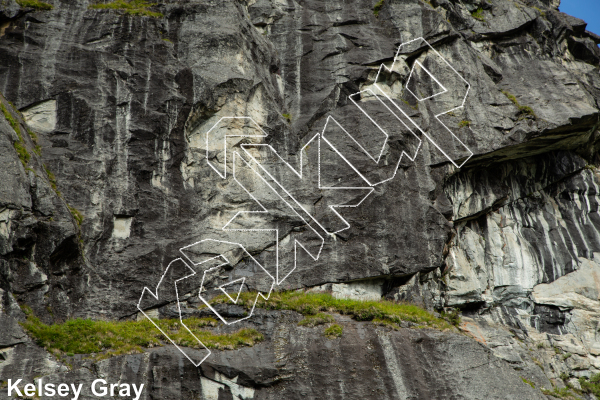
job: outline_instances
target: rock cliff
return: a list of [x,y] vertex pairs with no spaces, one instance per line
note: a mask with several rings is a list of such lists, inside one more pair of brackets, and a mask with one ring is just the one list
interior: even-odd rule
[[[0,377],[89,382],[97,378],[146,383],[143,398],[256,399],[545,399],[540,389],[580,388],[579,378],[600,373],[600,158],[599,154],[600,36],[585,30],[586,22],[558,11],[558,0],[405,0],[365,1],[273,0],[167,1],[149,6],[154,15],[129,13],[121,9],[94,9],[88,1],[50,0],[51,10],[6,0],[0,3],[0,90],[4,116],[0,120]],[[345,334],[331,341],[312,329],[297,326],[298,312],[260,310],[242,325],[260,330],[266,339],[253,347],[217,352],[197,368],[171,345],[96,362],[77,356],[68,363],[36,344],[19,325],[26,317],[20,306],[27,306],[45,324],[77,318],[132,320],[139,316],[138,301],[144,287],[156,287],[170,261],[181,256],[179,249],[209,237],[234,238],[274,275],[275,240],[247,231],[223,232],[221,228],[239,211],[256,211],[257,198],[272,218],[261,221],[270,229],[278,229],[280,271],[290,276],[274,289],[328,291],[338,296],[411,302],[438,314],[458,309],[463,316],[456,331],[391,329],[335,315]],[[377,147],[373,125],[357,109],[351,95],[376,87],[380,65],[397,65],[382,85],[426,132],[418,149],[386,111],[365,97],[360,104],[391,134],[381,153],[386,162],[364,175],[380,179],[391,176],[389,161],[414,151],[414,162],[403,157],[392,179],[377,186],[359,206],[339,209],[351,228],[326,235],[317,260],[303,254],[294,266],[293,242],[312,228],[284,200],[273,197],[255,181],[253,193],[242,190],[230,174],[223,180],[206,160],[231,173],[234,159],[221,140],[233,148],[267,143],[293,165],[310,150],[309,139],[326,128],[330,117],[360,135],[367,148]],[[435,106],[417,104],[401,90],[415,64],[433,53],[426,45],[395,55],[399,45],[422,36],[471,85],[464,105],[443,117],[456,136],[441,135]],[[320,179],[294,184],[288,193],[313,215],[321,215],[332,231],[341,223],[328,210],[333,201],[319,183],[356,182],[355,174],[328,153]],[[250,116],[266,136],[210,140],[207,133],[225,116]],[[245,255],[239,254],[206,284],[214,289],[225,279],[258,274]],[[277,181],[294,182],[295,176],[284,163],[256,150]],[[151,308],[155,317],[172,317],[176,299],[171,293]],[[433,70],[452,93],[463,90],[450,72]],[[350,164],[363,166],[362,159],[348,148]],[[185,297],[188,309],[197,307],[197,298]],[[344,204],[355,204],[357,196],[347,195]]]

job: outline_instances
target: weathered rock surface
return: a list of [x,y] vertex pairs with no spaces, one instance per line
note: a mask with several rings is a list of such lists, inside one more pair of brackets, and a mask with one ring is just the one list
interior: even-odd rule
[[[564,386],[561,373],[573,378],[600,372],[600,342],[598,337],[600,253],[599,182],[600,37],[586,30],[585,22],[558,11],[558,1],[386,0],[376,17],[371,1],[168,1],[155,6],[163,18],[127,15],[117,10],[91,10],[87,3],[53,0],[51,11],[36,11],[9,0],[0,3],[0,93],[0,100],[19,124],[22,138],[0,115],[0,287],[3,299],[0,316],[0,374],[89,380],[97,376],[122,376],[148,385],[147,397],[223,399],[272,398],[544,398],[519,378],[520,374],[538,387]],[[180,256],[179,249],[208,237],[234,238],[274,275],[274,238],[252,232],[223,232],[222,227],[240,211],[257,211],[256,199],[269,210],[270,218],[241,220],[239,228],[262,226],[279,230],[279,239],[288,250],[309,230],[288,205],[256,181],[251,192],[243,191],[231,175],[233,154],[205,135],[224,116],[251,116],[260,128],[244,126],[246,135],[262,130],[268,137],[227,138],[229,147],[240,151],[242,144],[268,143],[296,167],[308,140],[324,129],[328,115],[359,136],[370,149],[377,145],[372,123],[358,112],[348,95],[373,88],[380,63],[391,64],[399,44],[423,36],[471,85],[464,107],[442,118],[473,155],[459,170],[425,137],[413,163],[403,159],[395,178],[380,185],[359,207],[340,209],[351,228],[327,237],[316,262],[305,254],[280,289],[329,289],[341,297],[385,298],[413,302],[433,310],[462,309],[462,330],[483,345],[456,334],[409,331],[387,332],[373,326],[344,320],[344,337],[331,341],[280,316],[272,317],[264,344],[237,352],[222,352],[197,370],[170,347],[99,362],[76,360],[72,371],[30,341],[16,322],[25,318],[16,303],[27,305],[46,323],[79,317],[115,319],[134,318],[143,287],[155,287],[169,262]],[[402,53],[384,87],[447,153],[460,162],[468,158],[455,139],[440,134],[436,105],[412,104],[402,88],[414,62],[432,54],[424,46]],[[382,156],[388,161],[415,144],[403,141],[406,132],[367,96],[360,102],[392,136]],[[290,191],[313,215],[326,215],[331,198],[314,184],[317,178],[292,185]],[[258,270],[238,252],[232,259],[235,267],[210,277],[209,286],[216,287],[239,272],[255,276]],[[328,155],[323,182],[356,184],[355,175]],[[282,181],[296,182],[292,171],[260,149],[254,153]],[[462,90],[447,70],[432,71],[455,92]],[[282,271],[293,270],[293,251],[279,253]],[[162,298],[156,315],[168,316],[175,297]],[[31,158],[22,164],[13,144],[21,139]],[[369,170],[369,176],[388,176],[390,165]],[[207,162],[207,155],[219,171],[230,171],[223,180]],[[41,155],[26,128],[36,132]],[[353,155],[349,161],[363,168],[363,160]]]
[[101,377],[109,382],[124,381],[147,386],[142,399],[158,398],[165,399],[193,398],[210,399],[299,399],[349,398],[358,399],[440,398],[490,399],[545,399],[543,395],[523,382],[520,375],[483,345],[456,333],[403,329],[396,331],[378,327],[370,322],[355,322],[346,317],[337,317],[344,330],[342,338],[328,339],[323,334],[323,327],[308,328],[295,325],[302,317],[297,313],[261,312],[248,325],[255,327],[265,334],[266,341],[251,348],[218,352],[198,368],[189,363],[177,349],[171,346],[155,349],[143,354],[116,357],[97,362],[75,357],[71,358],[72,369],[66,372],[58,366],[50,373],[51,365],[26,344],[16,346],[7,351],[5,356],[9,361],[19,358],[26,360],[17,365],[0,366],[3,376],[15,376],[24,372],[17,367],[26,365],[37,373],[44,372],[44,382],[80,382],[84,388],[81,399],[95,398],[89,390],[92,381]]

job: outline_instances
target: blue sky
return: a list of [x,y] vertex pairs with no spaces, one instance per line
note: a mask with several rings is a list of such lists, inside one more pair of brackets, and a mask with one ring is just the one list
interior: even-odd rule
[[588,24],[586,29],[599,35],[600,35],[600,0],[561,0],[559,10],[566,13],[586,21]]

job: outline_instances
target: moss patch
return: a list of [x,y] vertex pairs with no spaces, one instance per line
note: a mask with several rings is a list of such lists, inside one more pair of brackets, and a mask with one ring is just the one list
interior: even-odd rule
[[[426,327],[438,329],[449,329],[453,327],[444,320],[436,317],[426,310],[415,305],[403,303],[396,303],[389,301],[363,301],[348,299],[338,299],[327,293],[307,293],[295,292],[282,292],[272,293],[268,301],[259,296],[256,307],[274,310],[292,310],[307,316],[316,316],[320,312],[335,312],[350,316],[357,321],[371,321],[376,319],[398,324],[402,321],[408,321],[416,324],[421,327]],[[240,294],[237,305],[250,309],[257,296],[257,292],[245,292]],[[228,303],[229,299],[224,295],[214,298],[214,303]]]
[[22,163],[24,167],[26,167],[28,162],[29,162],[31,156],[21,141],[18,141],[14,143],[14,147],[19,157],[19,158]]
[[401,328],[399,324],[385,320],[377,318],[376,318],[371,322],[376,325],[382,326],[393,329],[394,330],[398,330]]
[[459,122],[458,125],[459,128],[465,127],[469,127],[471,125],[471,121],[467,120],[463,120]]
[[54,175],[46,165],[44,165],[44,168],[51,186],[53,189],[57,194],[57,195],[61,196],[61,195],[57,188],[57,183],[55,175]]
[[455,326],[459,326],[461,322],[460,309],[459,311],[458,307],[447,312],[443,312],[442,314],[442,318],[447,321],[451,324]]
[[485,21],[485,19],[483,15],[483,10],[481,7],[476,10],[472,12],[471,11],[471,16],[474,18],[483,22]]
[[319,313],[315,315],[308,315],[302,320],[297,325],[303,326],[307,326],[312,327],[325,324],[334,322],[336,320],[330,315],[322,313]]
[[532,8],[536,10],[540,13],[541,16],[545,18],[546,16],[546,12],[541,9],[537,7],[533,6]]
[[[130,354],[142,352],[144,348],[148,348],[170,344],[149,320],[145,319],[141,321],[95,321],[88,319],[74,319],[61,324],[46,325],[33,315],[30,309],[24,309],[27,315],[27,321],[21,324],[34,339],[38,345],[42,346],[59,357],[70,354],[94,354],[96,359],[100,359],[122,354]],[[217,321],[211,318],[190,318],[183,320],[185,324],[203,344],[210,348],[225,350],[235,349],[244,346],[251,346],[263,340],[263,335],[253,329],[242,329],[230,334],[218,334],[201,328],[217,326]],[[194,348],[203,348],[177,319],[153,321],[178,345]]]
[[415,110],[418,110],[418,103],[414,104],[416,105],[411,105],[409,101],[405,99],[401,98],[402,102],[408,106]]
[[386,0],[380,0],[374,5],[373,9],[373,13],[377,18],[378,16],[380,11],[384,4],[384,1]]
[[324,335],[330,339],[341,337],[343,333],[343,329],[340,325],[336,324],[332,324],[331,326],[327,327],[324,331]]
[[83,214],[75,208],[68,205],[68,207],[72,215],[76,221],[79,227],[82,223],[84,219],[84,218]]
[[17,0],[17,2],[21,7],[25,7],[32,8],[38,10],[50,10],[54,8],[51,4],[43,2],[44,1],[34,0]]
[[521,377],[522,381],[527,384],[531,386],[531,387],[535,389],[535,384],[531,381],[530,381],[523,377]]
[[35,146],[34,151],[37,155],[41,156],[41,152],[42,148],[41,147],[38,143],[38,138],[36,133],[29,129],[27,131]]
[[108,3],[103,3],[93,4],[88,7],[91,9],[112,9],[124,11],[126,14],[146,16],[155,18],[159,18],[163,17],[163,13],[150,11],[149,8],[155,5],[155,3],[149,3],[144,0],[133,0],[129,1],[121,0],[115,0]]
[[14,131],[16,132],[19,137],[20,140],[22,140],[21,132],[19,123],[16,121],[12,115],[8,110],[4,104],[0,102],[0,108],[2,111],[6,119],[9,123]]
[[9,123],[12,128],[18,136],[18,141],[13,144],[16,151],[20,160],[25,168],[26,168],[31,156],[26,148],[24,140],[21,131],[19,122],[13,117],[11,113],[1,101],[0,103],[0,108],[5,118]]

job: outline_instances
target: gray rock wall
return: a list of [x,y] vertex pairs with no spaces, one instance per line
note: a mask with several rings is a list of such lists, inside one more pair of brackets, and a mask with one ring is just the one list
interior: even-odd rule
[[[120,367],[125,375],[153,387],[146,395],[161,398],[201,396],[206,399],[253,398],[538,398],[542,395],[521,382],[519,374],[541,386],[564,385],[560,375],[587,376],[600,371],[598,338],[600,238],[598,212],[598,110],[600,106],[599,37],[585,30],[585,22],[557,11],[557,1],[386,0],[376,16],[371,1],[173,1],[155,5],[162,18],[127,15],[117,10],[91,10],[87,2],[54,1],[50,12],[23,8],[11,1],[0,4],[0,92],[16,106],[8,110],[17,121],[31,158],[25,167],[13,149],[19,135],[0,117],[0,287],[2,291],[1,372],[29,376],[72,374],[86,380]],[[425,137],[413,163],[403,159],[395,178],[379,186],[359,207],[342,209],[351,229],[327,237],[318,261],[305,255],[280,289],[319,287],[353,295],[367,287],[389,299],[412,301],[435,311],[456,307],[463,311],[462,331],[484,345],[452,333],[387,332],[346,320],[346,337],[336,343],[312,337],[284,319],[272,324],[300,339],[271,339],[254,349],[220,354],[217,365],[170,376],[183,359],[169,348],[90,365],[78,364],[70,370],[28,340],[15,322],[24,318],[16,303],[27,304],[46,323],[79,317],[114,319],[134,318],[143,287],[155,287],[167,264],[179,255],[178,249],[209,236],[227,238],[221,227],[239,210],[256,210],[256,202],[230,177],[222,180],[206,162],[206,155],[226,171],[233,159],[214,142],[205,142],[205,135],[223,116],[251,116],[268,135],[266,139],[239,138],[229,142],[235,149],[249,143],[267,143],[294,164],[308,139],[325,127],[328,115],[359,134],[368,146],[377,146],[370,123],[349,99],[349,95],[373,87],[379,66],[392,63],[398,44],[423,36],[471,85],[465,106],[442,118],[474,155],[459,170]],[[278,229],[281,242],[305,235],[306,225],[289,207],[255,182],[253,195],[269,208],[271,218],[259,222]],[[404,108],[439,145],[461,162],[468,157],[455,140],[440,134],[436,106],[413,103]],[[387,161],[415,144],[402,142],[407,132],[366,97],[361,102],[392,135],[383,155]],[[329,198],[310,181],[293,185],[291,191],[313,214],[326,215]],[[386,90],[398,98],[409,99],[393,82],[405,82],[413,62],[430,54],[424,47],[402,55],[400,65],[386,80]],[[273,238],[235,232],[236,241],[244,242],[256,259],[273,271]],[[354,183],[352,174],[332,161],[321,179]],[[290,170],[257,151],[279,180],[295,182]],[[274,360],[280,350],[298,357],[281,369]],[[293,252],[280,253],[281,271],[292,271]],[[461,92],[449,72],[435,71],[453,92]],[[26,128],[35,130],[41,150],[39,156]],[[368,176],[386,176],[390,168],[371,168]],[[256,273],[240,255],[236,268]],[[362,358],[377,364],[359,363],[351,373],[347,366]],[[331,362],[318,358],[325,348]],[[174,302],[174,296],[164,298],[160,306]],[[351,162],[362,167],[360,158],[352,155]],[[236,383],[255,373],[262,377]],[[573,355],[565,359],[553,349]],[[479,360],[493,360],[475,369]]]

